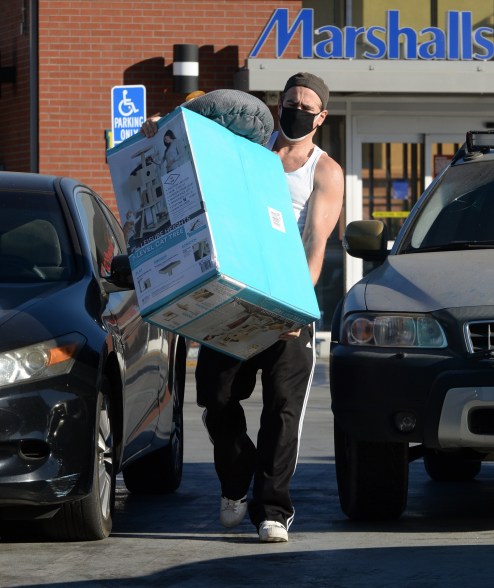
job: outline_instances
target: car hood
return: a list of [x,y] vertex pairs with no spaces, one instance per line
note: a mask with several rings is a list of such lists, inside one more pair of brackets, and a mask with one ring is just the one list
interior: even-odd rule
[[[81,330],[81,322],[85,315],[85,288],[75,284],[64,283],[37,284],[15,285],[2,284],[0,291],[0,326],[3,327],[0,339],[0,350],[18,347],[73,331]],[[78,312],[73,311],[78,308]]]
[[417,312],[428,312],[445,308],[494,305],[494,251],[488,249],[478,250],[437,252],[390,255],[382,265],[367,276],[359,286],[365,286],[365,292],[360,288],[360,294],[364,296],[366,309],[374,311]]
[[26,312],[30,307],[42,304],[45,299],[50,296],[61,290],[66,284],[23,285],[21,288],[17,285],[7,285],[3,284],[0,293],[0,327],[21,312]]

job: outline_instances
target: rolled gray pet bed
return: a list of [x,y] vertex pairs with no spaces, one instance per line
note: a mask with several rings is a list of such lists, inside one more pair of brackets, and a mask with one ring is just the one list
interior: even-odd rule
[[239,90],[225,89],[220,89],[206,93],[183,104],[181,106],[204,116],[216,122],[236,134],[262,145],[267,143],[274,129],[274,120],[268,107],[259,99],[250,94]]

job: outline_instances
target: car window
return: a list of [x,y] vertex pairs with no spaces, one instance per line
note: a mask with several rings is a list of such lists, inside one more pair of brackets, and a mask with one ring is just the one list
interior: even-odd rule
[[452,166],[428,197],[408,234],[406,248],[414,250],[437,248],[454,245],[490,243],[494,241],[494,178],[494,160],[485,160]]
[[96,273],[101,277],[108,277],[110,273],[111,262],[114,256],[123,252],[107,218],[100,207],[95,197],[87,191],[81,190],[77,195],[76,203],[88,238]]
[[62,210],[56,194],[52,192],[31,192],[7,190],[0,192],[0,282],[19,282],[63,281],[72,279],[75,266],[73,249]]
[[111,211],[103,201],[99,198],[98,203],[102,210],[110,226],[113,233],[118,241],[120,250],[125,252],[127,248],[126,245],[123,230],[121,226]]

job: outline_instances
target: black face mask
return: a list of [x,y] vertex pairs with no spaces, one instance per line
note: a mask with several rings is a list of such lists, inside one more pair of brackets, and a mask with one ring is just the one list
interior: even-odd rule
[[282,107],[280,119],[280,125],[284,134],[288,139],[297,140],[302,138],[311,133],[314,127],[314,119],[319,113],[315,114],[294,108]]

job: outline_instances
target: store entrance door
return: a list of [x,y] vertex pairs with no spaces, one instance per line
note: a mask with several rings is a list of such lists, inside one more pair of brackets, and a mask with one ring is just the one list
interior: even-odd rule
[[439,138],[426,135],[423,142],[394,142],[362,143],[362,173],[363,219],[381,219],[387,226],[389,238],[393,242],[405,219],[427,185],[445,166],[459,148],[459,144],[450,142],[454,137]]
[[[355,172],[347,176],[346,223],[360,219],[379,219],[386,223],[390,241],[394,240],[409,212],[430,182],[444,167],[464,141],[464,135],[460,134],[424,134],[378,135],[359,135],[353,145],[352,162]],[[346,286],[347,290],[372,267],[359,260],[346,256]]]

